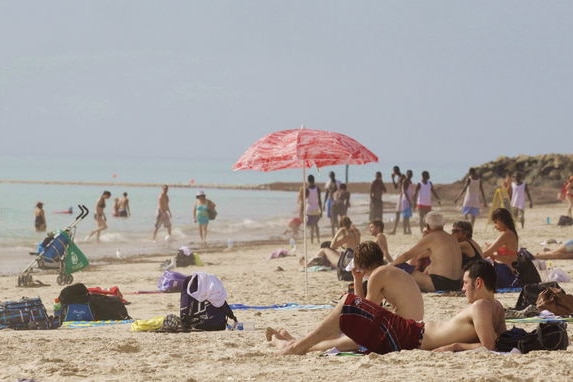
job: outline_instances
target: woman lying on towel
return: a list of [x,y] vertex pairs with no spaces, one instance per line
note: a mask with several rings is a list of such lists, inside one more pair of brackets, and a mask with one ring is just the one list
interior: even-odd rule
[[535,257],[537,259],[544,259],[542,260],[551,259],[573,259],[573,239],[567,241],[554,250],[552,251],[547,251],[536,254]]
[[509,288],[513,286],[517,276],[515,270],[511,264],[517,260],[518,242],[518,235],[516,231],[514,221],[510,212],[504,208],[498,208],[491,214],[491,219],[495,227],[500,233],[494,242],[490,244],[486,243],[486,248],[483,252],[483,258],[489,258],[494,262],[497,278],[497,283],[496,288]]
[[348,249],[356,250],[357,247],[360,242],[360,232],[352,223],[351,219],[345,216],[340,218],[340,227],[331,241],[329,246],[320,246],[322,247],[311,260],[307,263],[306,267],[317,266],[329,266],[332,268],[336,268],[340,255]]

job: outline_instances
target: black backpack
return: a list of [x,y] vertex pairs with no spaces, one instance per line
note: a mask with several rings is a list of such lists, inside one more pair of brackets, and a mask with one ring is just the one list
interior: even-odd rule
[[77,304],[87,304],[89,301],[89,292],[86,286],[82,283],[77,283],[65,287],[62,289],[58,298],[62,305]]
[[534,258],[532,254],[525,249],[527,248],[519,248],[517,256],[517,260],[513,262],[513,266],[517,273],[517,286],[522,287],[529,284],[541,283],[541,278],[533,261]]
[[353,260],[354,256],[354,251],[348,247],[339,257],[337,268],[337,274],[338,280],[343,281],[353,281],[353,277],[352,272],[346,270],[347,265]]
[[181,292],[180,305],[180,313],[181,325],[184,330],[218,331],[227,329],[227,317],[236,322],[238,321],[232,310],[226,301],[219,307],[214,306],[209,300],[199,301],[189,294],[198,290],[198,278],[195,273],[185,278]]
[[567,331],[567,324],[564,322],[553,321],[549,322],[540,323],[535,330],[528,332],[523,329],[515,327],[501,334],[496,341],[495,351],[508,352],[516,347],[521,353],[525,354],[531,351],[542,350],[566,350],[568,346],[569,342]]
[[557,226],[568,226],[573,225],[573,218],[569,216],[563,215],[561,215],[558,220]]

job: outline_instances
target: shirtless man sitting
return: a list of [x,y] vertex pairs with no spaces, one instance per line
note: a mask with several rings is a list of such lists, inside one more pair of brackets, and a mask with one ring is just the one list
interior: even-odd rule
[[384,230],[384,224],[380,219],[376,219],[369,222],[369,232],[375,237],[375,241],[381,249],[384,255],[385,260],[390,264],[393,260],[389,252],[387,241],[386,237],[383,232]]
[[[311,260],[307,263],[307,267],[319,265],[328,266],[336,268],[340,255],[347,249],[352,249],[354,252],[360,241],[360,232],[353,224],[350,218],[345,216],[340,219],[340,227],[337,231],[332,240],[329,247],[322,247]],[[301,258],[302,264],[304,264],[304,258]]]
[[[366,298],[373,303],[380,305],[385,301],[391,305],[395,314],[411,320],[421,320],[423,316],[423,301],[421,293],[415,281],[405,272],[393,266],[385,264],[382,252],[378,244],[370,241],[359,244],[354,259],[353,273],[356,297],[364,298],[365,294],[363,288],[363,278],[369,275],[368,286]],[[340,314],[340,302],[339,307],[335,308],[315,330],[297,342],[285,329],[276,330],[268,327],[266,333],[267,340],[271,341],[274,336],[279,342],[285,354],[289,354],[291,348],[300,341],[302,345],[296,345],[296,349],[303,348],[300,354],[312,351],[323,351],[335,347],[341,351],[350,351],[358,349],[358,345],[346,336],[341,334],[338,325]]]
[[[320,333],[332,333],[340,330],[369,352],[384,354],[395,351],[415,349],[456,352],[484,347],[489,350],[494,350],[496,340],[506,329],[504,308],[495,298],[496,275],[492,264],[481,259],[468,264],[463,276],[463,289],[470,304],[448,321],[426,323],[404,318],[392,313],[375,303],[351,294],[347,295],[315,331],[300,341],[291,341],[283,350],[282,354],[303,354],[311,349],[313,339]],[[337,315],[339,319],[333,319]]]
[[424,236],[412,248],[396,258],[392,264],[400,266],[412,259],[418,259],[429,258],[430,264],[426,267],[424,271],[414,270],[411,273],[422,291],[427,292],[433,292],[438,290],[445,291],[455,291],[460,290],[461,286],[462,264],[462,255],[459,243],[454,237],[443,230],[444,220],[442,215],[436,212],[429,212],[425,218],[426,231]]

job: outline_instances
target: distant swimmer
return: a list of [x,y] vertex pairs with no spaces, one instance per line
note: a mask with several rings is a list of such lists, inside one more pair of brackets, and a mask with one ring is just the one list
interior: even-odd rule
[[73,207],[69,207],[68,209],[64,210],[54,211],[54,213],[59,214],[73,214]]

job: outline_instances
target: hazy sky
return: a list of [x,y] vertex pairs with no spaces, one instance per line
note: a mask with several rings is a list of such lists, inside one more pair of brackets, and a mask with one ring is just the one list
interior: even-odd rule
[[453,161],[477,165],[507,154],[572,153],[573,89],[573,1],[460,1],[382,1],[293,0],[181,1],[79,1],[1,1],[0,9],[0,154],[55,154],[117,156],[237,159],[252,142],[269,132],[300,127],[337,131],[353,136],[377,154],[385,166],[407,160]]

